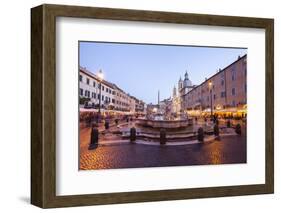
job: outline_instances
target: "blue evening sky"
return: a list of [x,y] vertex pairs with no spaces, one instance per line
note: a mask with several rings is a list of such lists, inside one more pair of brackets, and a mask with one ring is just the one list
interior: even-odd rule
[[239,54],[241,56],[247,53],[247,49],[243,48],[225,48],[203,47],[181,46],[159,45],[133,44],[90,42],[80,42],[80,66],[85,67],[91,72],[96,73],[101,69],[103,71],[105,80],[109,81],[116,84],[126,92],[148,103],[157,103],[158,90],[160,90],[160,101],[171,96],[174,85],[177,85],[180,75],[183,80],[186,69],[193,84],[197,85],[203,82],[205,78],[214,75],[219,68],[222,69],[237,59]]

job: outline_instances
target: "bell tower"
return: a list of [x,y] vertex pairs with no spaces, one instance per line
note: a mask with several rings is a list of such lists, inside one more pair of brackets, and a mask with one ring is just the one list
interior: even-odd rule
[[174,85],[173,92],[173,97],[174,99],[177,95],[176,85],[175,87]]
[[181,76],[178,82],[178,91],[180,94],[181,89],[182,91],[183,85],[183,80],[181,78]]

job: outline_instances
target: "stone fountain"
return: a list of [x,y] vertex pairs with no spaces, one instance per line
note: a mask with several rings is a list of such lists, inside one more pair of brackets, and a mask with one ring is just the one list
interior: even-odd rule
[[193,124],[192,119],[180,120],[159,120],[143,119],[139,118],[141,119],[136,119],[136,123],[141,126],[156,128],[173,129],[184,128],[192,125]]
[[172,117],[167,118],[165,115],[161,114],[155,114],[155,115],[144,117],[146,118],[140,118],[136,119],[136,124],[140,126],[151,127],[151,128],[175,129],[185,128],[192,125],[193,123],[193,119],[190,119],[183,115],[181,115],[178,117]]

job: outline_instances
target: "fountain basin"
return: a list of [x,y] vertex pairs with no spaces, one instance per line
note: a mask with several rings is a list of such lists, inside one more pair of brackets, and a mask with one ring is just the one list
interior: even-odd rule
[[141,126],[146,126],[154,128],[159,128],[172,129],[183,128],[189,126],[193,124],[193,120],[192,119],[180,120],[159,120],[141,119],[136,119],[136,123]]

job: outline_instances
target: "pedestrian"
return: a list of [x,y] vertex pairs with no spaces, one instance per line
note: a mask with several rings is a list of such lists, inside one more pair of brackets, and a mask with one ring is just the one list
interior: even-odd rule
[[88,128],[89,127],[91,126],[91,117],[92,116],[88,115],[86,120]]
[[105,125],[104,123],[105,129],[106,130],[110,129],[109,128],[109,117],[110,116],[106,115],[105,120]]
[[115,121],[116,126],[118,126],[118,122],[119,122],[118,118],[116,118]]

